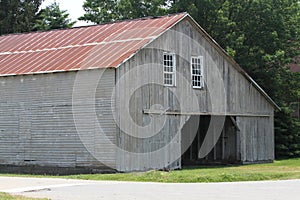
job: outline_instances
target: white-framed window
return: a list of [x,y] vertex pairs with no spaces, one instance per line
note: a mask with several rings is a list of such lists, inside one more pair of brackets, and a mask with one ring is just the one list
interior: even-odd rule
[[164,85],[167,86],[176,86],[176,57],[174,53],[170,53],[164,52],[163,55],[163,77]]
[[196,88],[200,89],[204,87],[203,64],[203,56],[192,56],[191,59],[191,74],[192,84],[193,88]]

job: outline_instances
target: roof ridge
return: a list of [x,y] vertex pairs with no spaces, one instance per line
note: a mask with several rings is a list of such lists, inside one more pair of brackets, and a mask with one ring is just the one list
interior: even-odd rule
[[54,29],[48,30],[43,30],[26,32],[18,33],[12,33],[1,35],[0,34],[0,38],[3,37],[11,36],[16,35],[23,35],[36,33],[40,33],[49,32],[54,31],[52,32],[59,31],[68,30],[84,28],[92,27],[105,25],[119,23],[133,21],[145,20],[150,19],[156,19],[166,17],[172,17],[172,16],[188,14],[187,12],[182,12],[178,13],[170,14],[158,16],[147,16],[138,18],[130,19],[123,19],[110,22],[108,22],[97,24],[79,26],[67,28]]

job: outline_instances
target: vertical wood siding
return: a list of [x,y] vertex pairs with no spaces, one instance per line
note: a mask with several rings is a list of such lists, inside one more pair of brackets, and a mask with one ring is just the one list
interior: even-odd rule
[[[152,43],[148,48],[160,49],[173,52],[177,54],[177,74],[180,74],[190,81],[188,88],[181,88],[182,83],[177,82],[177,87],[173,90],[179,96],[192,93],[192,91],[197,94],[200,105],[200,111],[205,112],[214,112],[215,115],[219,111],[224,113],[224,111],[229,114],[264,114],[271,115],[273,112],[273,107],[265,98],[220,52],[213,46],[211,42],[204,38],[205,36],[203,35],[186,19],[172,28],[171,30],[164,34]],[[204,56],[204,64],[205,88],[201,90],[194,89],[191,87],[190,56]],[[194,98],[186,98],[185,101],[190,101],[184,105],[193,105]],[[188,106],[180,109],[190,112],[193,112],[193,107]],[[155,74],[162,79],[161,71]],[[213,110],[211,103],[215,103],[215,109]],[[215,88],[217,92],[209,91]],[[154,53],[149,50],[149,54]],[[161,54],[161,52],[156,52],[156,54]],[[211,96],[212,94],[217,95],[219,96]],[[152,61],[155,62],[160,62],[159,58],[158,61]]]
[[274,136],[273,121],[273,117],[269,118],[239,117],[237,119],[237,123],[240,129],[241,145],[241,161],[246,163],[249,162],[266,161],[270,161],[274,160]]
[[[136,124],[142,127],[147,125],[153,121],[150,128],[141,134],[129,121],[127,117],[118,115],[117,120],[119,125],[117,133],[118,143],[120,148],[130,152],[151,152],[162,148],[168,144],[173,137],[177,137],[171,149],[166,150],[157,158],[130,155],[123,152],[117,153],[117,169],[124,171],[155,169],[165,167],[181,168],[180,159],[173,163],[164,163],[170,158],[170,154],[181,151],[181,138],[190,133],[183,133],[176,136],[176,131],[181,131],[183,125],[180,125],[179,121],[187,122],[190,117],[189,115],[163,114],[159,115],[143,114],[144,109],[148,109],[157,111],[166,109],[175,113],[181,112],[185,113],[204,112],[216,115],[245,116],[246,117],[238,117],[240,131],[237,138],[239,142],[236,146],[243,152],[236,156],[244,161],[270,160],[274,158],[273,153],[274,149],[273,115],[274,108],[265,98],[233,65],[210,41],[205,38],[189,20],[185,19],[158,38],[117,69],[117,80],[126,77],[117,90],[116,105],[117,113],[125,107],[130,107],[130,116]],[[162,57],[164,50],[176,54],[177,83],[175,87],[163,87],[163,76]],[[204,69],[205,85],[204,89],[192,89],[190,62],[190,56],[204,56]],[[159,85],[149,84],[139,88],[131,95],[129,91],[145,81],[153,81],[161,83]],[[157,135],[151,136],[157,126],[162,126],[157,122],[166,120]],[[129,135],[149,135],[146,139],[139,139]],[[145,65],[144,70],[134,70]],[[130,99],[129,106],[123,103]],[[153,67],[160,64],[161,68]],[[123,130],[130,130],[129,134]],[[132,125],[132,129],[127,128]]]

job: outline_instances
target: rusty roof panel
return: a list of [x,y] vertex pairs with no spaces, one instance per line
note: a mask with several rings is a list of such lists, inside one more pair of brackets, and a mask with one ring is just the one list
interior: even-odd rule
[[153,18],[147,18],[134,20],[130,20],[113,23],[60,30],[54,30],[43,32],[36,32],[24,34],[13,34],[0,37],[0,76],[39,73],[44,73],[58,71],[80,70],[85,69],[114,67],[118,66],[137,51],[177,22],[186,16],[184,13],[175,15]]

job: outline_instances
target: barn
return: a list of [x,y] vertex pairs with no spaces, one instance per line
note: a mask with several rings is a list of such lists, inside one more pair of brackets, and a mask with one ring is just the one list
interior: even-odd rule
[[183,166],[192,164],[245,163],[272,162],[274,158],[274,110],[279,108],[263,90],[186,12],[162,17],[151,17],[90,26],[30,33],[0,36],[0,171],[6,171],[38,173],[57,173],[55,174],[112,171],[128,172],[155,169],[179,169]]

